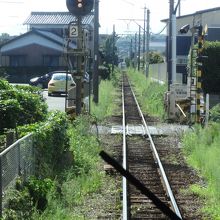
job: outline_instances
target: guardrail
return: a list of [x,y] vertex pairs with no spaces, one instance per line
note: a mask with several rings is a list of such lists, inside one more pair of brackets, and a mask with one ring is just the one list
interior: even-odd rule
[[0,154],[0,218],[2,215],[2,210],[6,201],[6,190],[15,183],[16,178],[20,176],[25,180],[30,176],[34,174],[35,169],[34,164],[35,157],[33,143],[33,134],[29,134],[24,137],[18,140],[3,151]]

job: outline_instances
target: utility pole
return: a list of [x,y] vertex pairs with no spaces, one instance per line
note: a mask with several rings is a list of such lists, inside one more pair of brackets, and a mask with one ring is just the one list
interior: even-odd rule
[[181,0],[179,2],[179,8],[178,13],[179,11],[178,16],[181,16]]
[[94,5],[95,3],[94,12],[94,58],[93,75],[93,101],[97,104],[99,101],[99,74],[98,70],[99,60],[99,0],[95,0]]
[[146,48],[146,77],[148,77],[149,73],[149,52],[150,48],[149,50],[150,46],[149,44],[150,42],[150,11],[151,10],[147,9],[147,33]]
[[174,84],[176,83],[176,16],[177,10],[179,6],[180,2],[180,0],[178,0],[178,2],[175,8],[174,10],[173,8],[171,19],[171,28],[172,26],[171,40],[172,44],[171,45],[171,55],[172,53],[171,58],[171,83]]
[[136,70],[137,64],[137,33],[135,33],[135,39],[134,52],[134,66]]
[[170,89],[170,84],[172,84],[172,18],[174,7],[174,0],[170,0],[169,11],[169,27],[168,44],[168,50],[167,61],[168,67],[167,65],[168,77],[168,92]]
[[138,72],[140,69],[140,53],[141,47],[140,49],[141,43],[141,27],[139,24],[139,34],[138,47]]
[[143,55],[145,52],[145,48],[146,34],[146,5],[144,8],[144,24],[143,33],[144,31],[143,36]]
[[113,29],[112,42],[112,75],[114,72],[114,67],[115,53],[115,25],[113,25]]
[[130,54],[129,55],[131,61],[133,57],[132,58],[133,54],[133,40],[131,38],[130,45]]

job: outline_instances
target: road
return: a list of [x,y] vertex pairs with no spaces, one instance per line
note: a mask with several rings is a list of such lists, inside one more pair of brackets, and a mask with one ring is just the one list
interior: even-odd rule
[[47,90],[44,90],[43,92],[43,96],[46,100],[46,102],[48,105],[48,110],[59,110],[65,112],[65,97],[63,96],[52,96],[48,97],[48,95]]

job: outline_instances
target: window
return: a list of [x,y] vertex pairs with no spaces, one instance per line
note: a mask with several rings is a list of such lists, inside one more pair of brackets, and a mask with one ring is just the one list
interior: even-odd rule
[[25,66],[25,57],[27,56],[23,55],[12,55],[14,56],[10,56],[10,66],[16,67],[21,66]]
[[46,66],[59,66],[59,56],[53,55],[45,55],[43,58],[43,65]]

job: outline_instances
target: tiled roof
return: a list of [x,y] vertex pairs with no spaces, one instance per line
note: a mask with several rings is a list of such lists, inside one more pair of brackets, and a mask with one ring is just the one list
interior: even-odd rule
[[[0,46],[0,49],[4,47],[6,45],[8,45],[19,40],[20,39],[25,38],[23,37],[30,36],[31,34],[35,34],[44,38],[52,42],[58,44],[56,45],[63,46],[64,44],[64,39],[60,36],[50,32],[42,30],[35,29],[31,29],[33,30],[26,32],[26,33],[12,39],[13,40],[8,41],[4,44]],[[71,42],[69,45],[70,48],[76,48],[76,44],[75,42]]]
[[[42,25],[40,24],[45,24],[66,25],[73,21],[76,21],[76,17],[74,16],[69,12],[31,12],[30,16],[25,20],[24,24],[27,25],[32,25],[37,24]],[[88,15],[83,17],[82,19],[82,23],[85,24],[90,24],[92,21],[94,16],[92,15],[94,14],[90,14]]]
[[[42,30],[33,29],[32,32],[34,32],[41,35],[42,36],[59,44],[62,45],[64,44],[64,39],[58,35],[54,34],[54,33]],[[74,48],[76,47],[76,43],[71,42],[69,45],[70,47]]]

